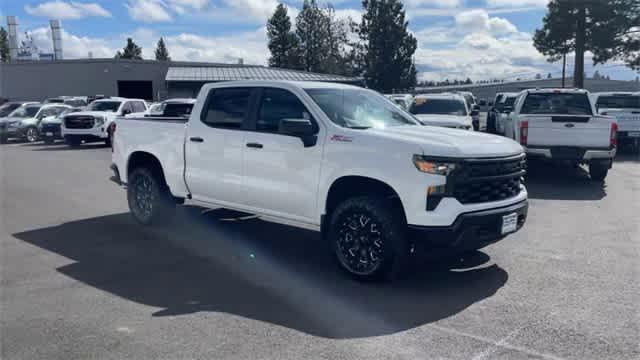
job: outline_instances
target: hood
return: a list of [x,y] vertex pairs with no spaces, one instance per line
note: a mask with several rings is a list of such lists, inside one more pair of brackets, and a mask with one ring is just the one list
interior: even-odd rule
[[115,117],[116,113],[115,112],[101,111],[83,111],[79,112],[76,112],[65,115],[66,116],[94,116],[111,117]]
[[41,124],[61,124],[61,122],[62,122],[60,118],[56,116],[48,116],[50,117],[45,117],[41,122]]
[[29,118],[11,117],[8,117],[0,119],[0,122],[11,124],[17,123],[21,123],[25,125],[30,124],[35,124],[37,123],[37,119],[33,118]]
[[470,116],[449,115],[427,114],[417,114],[413,115],[420,120],[423,124],[427,125],[449,127],[472,126],[472,120]]
[[423,151],[423,155],[447,157],[500,157],[520,154],[524,151],[520,144],[508,138],[479,132],[431,126],[397,126],[384,129],[369,129],[364,132],[373,135],[420,146]]

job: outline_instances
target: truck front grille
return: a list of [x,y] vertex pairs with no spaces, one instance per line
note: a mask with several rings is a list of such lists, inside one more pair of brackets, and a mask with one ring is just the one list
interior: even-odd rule
[[64,118],[65,123],[65,127],[69,129],[90,129],[94,127],[94,118],[91,116],[68,116]]
[[451,175],[452,184],[451,187],[451,193],[461,204],[471,204],[504,200],[517,196],[520,192],[520,187],[522,179],[526,172],[526,165],[525,154],[513,157],[498,159],[473,159],[462,162],[460,168]]

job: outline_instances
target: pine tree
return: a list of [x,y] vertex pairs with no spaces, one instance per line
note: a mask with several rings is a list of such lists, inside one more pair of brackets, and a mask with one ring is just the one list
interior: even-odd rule
[[269,40],[268,45],[271,55],[268,61],[270,66],[274,67],[294,69],[299,69],[301,66],[300,54],[298,50],[298,40],[292,30],[292,24],[289,16],[287,7],[283,4],[279,4],[274,13],[267,23],[267,35]]
[[305,71],[318,72],[323,72],[324,61],[328,53],[328,30],[330,20],[323,10],[318,6],[316,0],[305,0],[302,9],[296,19],[296,33],[299,43],[301,57],[302,67]]
[[157,43],[157,46],[155,50],[155,59],[159,61],[171,61],[171,59],[169,55],[168,49],[167,49],[163,38],[161,37]]
[[548,5],[548,11],[543,20],[543,28],[536,30],[534,38],[534,46],[551,61],[557,61],[565,54],[575,51],[574,80],[574,86],[582,88],[584,84],[584,52],[591,51],[594,55],[593,60],[595,64],[604,63],[609,60],[618,59],[625,60],[630,67],[640,70],[640,40],[637,35],[637,27],[640,23],[640,0],[551,0]]
[[10,55],[8,37],[7,31],[3,28],[5,27],[0,27],[0,61],[3,62],[8,62],[10,59]]
[[125,47],[124,47],[122,51],[117,51],[115,58],[120,59],[127,59],[142,60],[142,48],[133,42],[132,38],[127,38],[127,43]]
[[417,39],[407,31],[408,23],[405,19],[405,12],[402,3],[398,0],[363,0],[364,13],[359,29],[360,39],[362,43],[363,75],[368,86],[382,92],[389,92],[395,89],[407,89],[416,85],[416,70],[412,58],[417,48]]

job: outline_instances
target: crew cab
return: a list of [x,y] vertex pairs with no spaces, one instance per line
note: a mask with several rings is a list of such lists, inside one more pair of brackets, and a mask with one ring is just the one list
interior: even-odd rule
[[465,99],[462,95],[450,93],[443,93],[441,94],[422,94],[416,96],[412,105],[409,110],[419,121],[425,125],[438,126],[468,130],[474,129],[473,124],[473,116],[478,114],[478,110],[473,110],[469,108]]
[[591,94],[594,103],[599,114],[613,117],[618,125],[617,137],[621,146],[627,144],[632,145],[635,151],[640,153],[640,92],[633,93],[629,92],[600,92]]
[[178,203],[188,202],[206,207],[223,207],[260,215],[263,219],[321,231],[342,268],[357,278],[394,278],[407,268],[408,260],[417,253],[452,253],[481,248],[519,230],[525,222],[528,207],[527,192],[521,181],[525,165],[523,148],[513,140],[481,133],[421,125],[415,118],[372,90],[341,84],[309,82],[263,81],[238,81],[203,85],[189,119],[141,118],[116,120],[112,157],[113,181],[126,185],[129,208],[135,220],[144,225],[166,224]]
[[62,136],[67,144],[72,147],[78,146],[83,142],[91,142],[104,141],[107,145],[111,145],[111,138],[110,126],[117,117],[136,112],[142,112],[147,109],[147,105],[145,101],[140,99],[130,99],[114,97],[92,101],[87,107],[85,111],[64,115],[61,130]]
[[51,104],[27,103],[22,106],[14,110],[3,122],[4,124],[0,130],[0,137],[2,142],[6,142],[8,138],[16,138],[30,142],[34,142],[38,141],[40,137],[39,132],[39,124],[45,118],[49,116],[54,116],[61,113],[71,107],[63,104]]
[[589,94],[586,90],[576,89],[536,89],[523,91],[517,98],[514,105],[514,109],[505,123],[505,135],[519,142],[524,146],[529,157],[568,162],[574,164],[588,164],[590,175],[593,180],[600,181],[605,179],[609,170],[612,166],[617,147],[617,125],[612,117],[597,115],[594,104],[590,101]]
[[513,111],[515,102],[520,93],[508,92],[510,93],[503,93],[499,102],[494,108],[495,114],[495,134],[505,135],[505,124],[509,119],[509,114]]

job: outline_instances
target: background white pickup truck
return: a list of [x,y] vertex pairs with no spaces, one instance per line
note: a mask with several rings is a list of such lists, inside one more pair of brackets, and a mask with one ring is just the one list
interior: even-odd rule
[[111,127],[112,122],[118,117],[137,112],[144,112],[147,108],[146,102],[141,99],[130,99],[114,97],[92,101],[87,107],[86,111],[78,112],[66,115],[62,118],[61,135],[69,146],[78,146],[83,142],[90,142],[103,141],[109,146],[112,140]]
[[308,82],[241,81],[205,85],[201,90],[188,122],[183,119],[116,119],[112,158],[115,182],[126,184],[129,207],[135,219],[143,224],[164,224],[177,204],[187,200],[206,207],[224,207],[257,214],[266,219],[322,231],[342,268],[358,278],[393,277],[406,268],[408,258],[419,250],[427,249],[430,254],[447,253],[481,248],[522,228],[527,215],[527,191],[521,182],[525,166],[523,148],[512,140],[487,134],[420,125],[413,117],[374,91],[346,85]]
[[575,164],[588,164],[591,178],[598,181],[604,180],[611,166],[616,153],[617,139],[617,125],[611,117],[597,115],[595,108],[586,90],[570,89],[540,89],[538,90],[524,90],[516,99],[513,112],[510,113],[504,125],[504,135],[516,140],[525,146],[528,156],[568,162]]
[[618,142],[622,145],[628,144],[633,146],[636,152],[640,154],[640,92],[633,93],[629,92],[601,92],[591,94],[594,103],[599,114],[613,117],[616,121],[618,125]]

